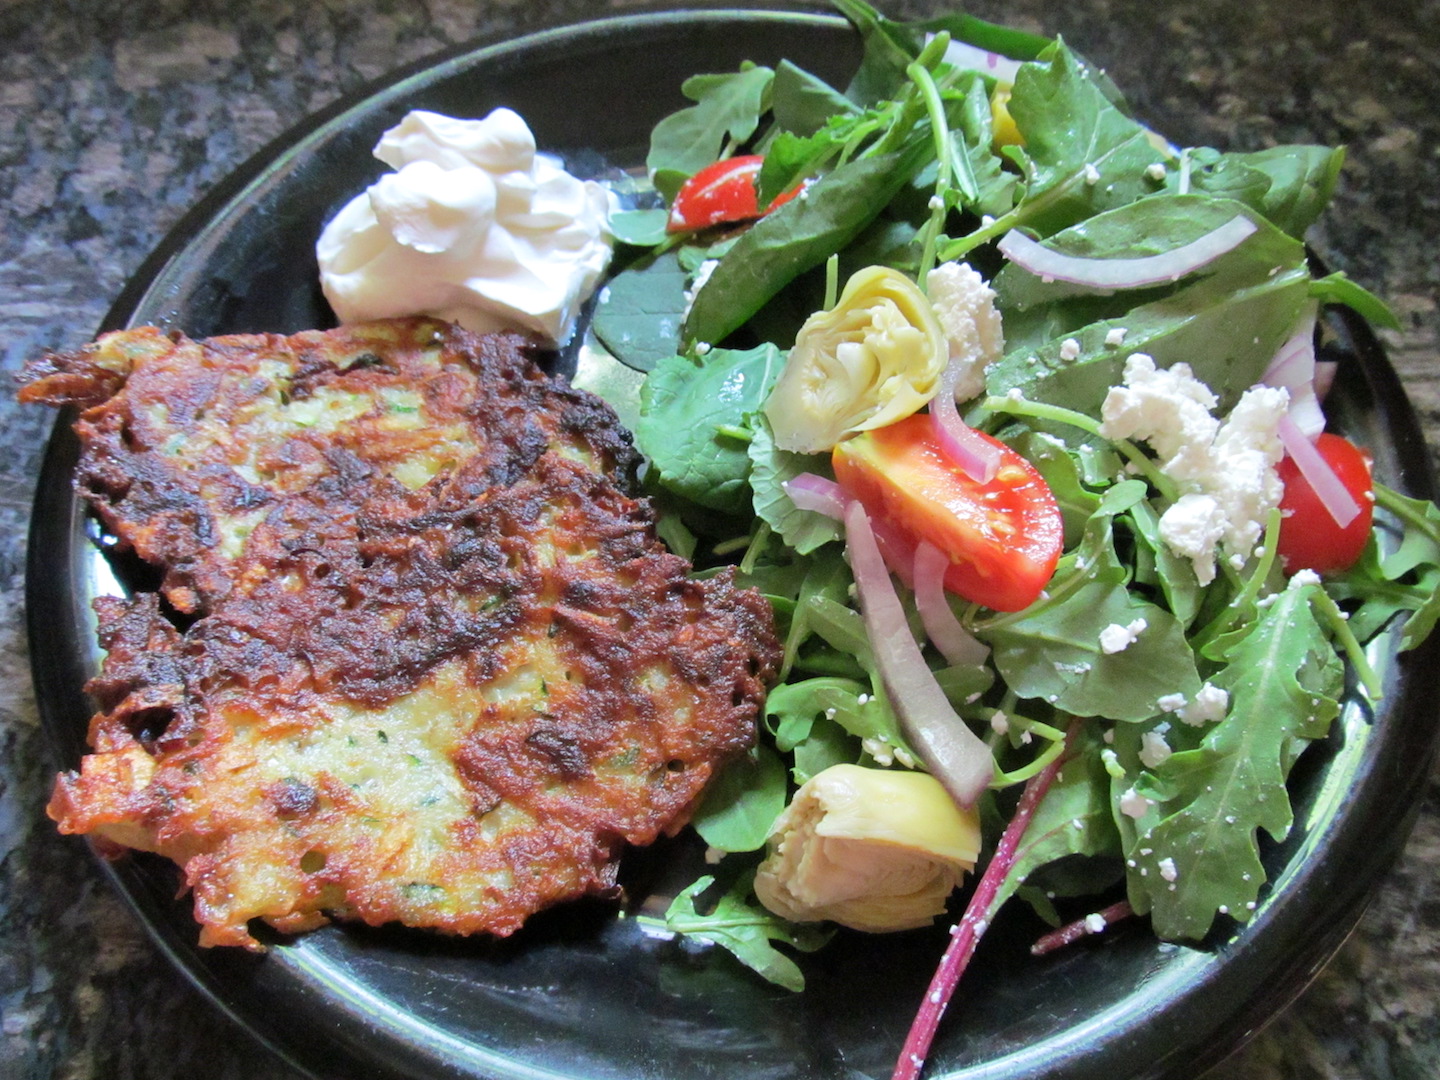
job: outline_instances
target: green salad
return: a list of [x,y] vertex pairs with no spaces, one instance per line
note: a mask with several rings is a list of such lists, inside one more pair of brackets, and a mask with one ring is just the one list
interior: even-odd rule
[[772,601],[784,648],[782,677],[769,696],[758,746],[713,783],[693,818],[715,867],[678,897],[663,921],[669,931],[722,946],[771,982],[802,989],[795,953],[822,947],[838,924],[877,932],[925,925],[969,898],[896,1073],[915,1076],[954,982],[995,911],[1013,897],[1033,906],[1067,940],[1140,916],[1165,940],[1200,940],[1226,920],[1245,923],[1266,885],[1258,834],[1283,839],[1293,822],[1286,777],[1309,743],[1326,735],[1348,692],[1375,702],[1382,692],[1364,645],[1390,626],[1405,650],[1427,637],[1440,611],[1440,511],[1375,483],[1364,451],[1324,426],[1323,308],[1343,304],[1381,326],[1394,324],[1384,304],[1340,273],[1317,273],[1302,241],[1335,187],[1342,151],[1289,145],[1245,154],[1174,145],[1133,117],[1110,80],[1064,43],[957,15],[899,24],[857,0],[834,0],[863,36],[864,56],[848,86],[834,87],[790,62],[694,76],[682,88],[692,103],[655,127],[646,166],[658,201],[613,217],[623,267],[601,292],[593,330],[619,359],[646,372],[636,430],[667,541],[707,575],[728,564]]

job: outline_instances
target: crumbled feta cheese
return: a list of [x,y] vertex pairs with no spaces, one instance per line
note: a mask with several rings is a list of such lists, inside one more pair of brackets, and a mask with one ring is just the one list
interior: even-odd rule
[[1141,762],[1148,768],[1154,769],[1161,765],[1172,755],[1173,751],[1166,741],[1162,733],[1152,730],[1141,734],[1141,748],[1138,755]]
[[929,210],[936,211],[945,209],[945,205],[943,197],[937,194],[933,194],[930,198],[927,205]]
[[1184,694],[1178,692],[1164,695],[1157,699],[1156,705],[1163,712],[1167,713],[1174,712],[1186,705],[1187,700]]
[[1158,866],[1159,873],[1164,880],[1168,882],[1175,882],[1178,878],[1178,870],[1173,859],[1168,857],[1159,861]]
[[996,295],[979,273],[966,263],[946,262],[930,271],[926,278],[926,289],[937,318],[947,337],[950,362],[958,371],[955,394],[957,401],[967,401],[985,390],[985,368],[1003,355],[1004,341],[1000,314],[995,306]]
[[1137,820],[1145,815],[1154,804],[1152,800],[1139,793],[1135,788],[1131,787],[1122,794],[1119,801],[1120,810],[1130,817]]
[[691,307],[697,295],[707,282],[719,264],[719,259],[707,259],[700,263],[688,288],[684,292],[684,315],[688,315]]
[[1166,178],[1167,171],[1166,166],[1162,163],[1157,162],[1149,164],[1145,170],[1145,175],[1150,179],[1157,181],[1162,181]]
[[1129,647],[1149,625],[1144,618],[1136,618],[1127,625],[1111,624],[1101,631],[1099,641],[1102,651],[1107,654],[1119,653]]
[[1301,569],[1291,576],[1287,587],[1296,589],[1311,585],[1319,585],[1322,578],[1312,569]]
[[1103,915],[1096,913],[1092,913],[1087,915],[1084,921],[1086,929],[1090,934],[1098,934],[1103,932],[1107,928],[1107,923]]
[[1112,347],[1117,347],[1122,344],[1127,334],[1127,329],[1123,327],[1114,327],[1108,331],[1104,340],[1106,345]]
[[862,749],[874,759],[878,765],[889,767],[895,760],[895,749],[876,738],[864,738],[862,742]]
[[1091,163],[1086,163],[1082,171],[1084,182],[1088,185],[1092,185],[1097,184],[1101,177],[1097,168]]
[[1065,361],[1074,361],[1079,355],[1081,350],[1081,346],[1078,340],[1074,338],[1066,338],[1061,344],[1059,351],[1060,358]]
[[1017,403],[1026,400],[1023,391],[1020,387],[1012,387],[1007,391],[1005,396],[1009,400]]
[[1228,708],[1229,696],[1227,691],[1206,681],[1190,703],[1177,710],[1177,715],[1184,723],[1195,726],[1224,719]]
[[1109,438],[1135,438],[1147,441],[1159,458],[1161,471],[1176,481],[1182,495],[1161,517],[1160,536],[1172,551],[1191,560],[1201,585],[1213,582],[1218,547],[1243,566],[1263,534],[1263,521],[1284,492],[1276,468],[1284,453],[1276,428],[1288,408],[1289,393],[1282,388],[1256,386],[1245,392],[1222,424],[1210,412],[1218,403],[1214,394],[1182,362],[1162,371],[1147,354],[1137,353],[1127,358],[1123,385],[1111,388],[1103,404],[1101,432]]
[[697,342],[694,347],[694,351],[697,357],[702,357],[706,355],[710,352],[712,347],[710,343],[706,342]]
[[990,725],[993,731],[1002,735],[1008,733],[1009,729],[1009,720],[1006,714],[1000,710],[996,710],[990,718]]

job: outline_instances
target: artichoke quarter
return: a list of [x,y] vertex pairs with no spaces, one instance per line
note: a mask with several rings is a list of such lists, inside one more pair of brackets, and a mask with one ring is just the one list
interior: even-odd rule
[[769,839],[769,851],[755,878],[755,893],[767,909],[795,922],[829,920],[864,932],[885,932],[923,927],[944,911],[947,898],[974,864],[981,846],[978,813],[959,809],[937,780],[927,774],[838,764],[806,781],[776,822]]
[[827,452],[847,434],[891,424],[923,408],[936,392],[949,359],[947,337],[928,299],[908,277],[888,267],[871,266],[852,274],[834,307],[811,315],[803,325],[764,410],[780,449],[804,453]]

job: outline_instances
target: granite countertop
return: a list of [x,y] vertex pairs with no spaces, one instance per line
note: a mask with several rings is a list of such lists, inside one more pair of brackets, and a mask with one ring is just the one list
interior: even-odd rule
[[[621,0],[252,0],[7,0],[0,7],[0,334],[6,371],[43,349],[78,345],[89,338],[128,276],[187,207],[242,160],[312,111],[403,64],[448,46],[651,5]],[[1440,188],[1440,2],[1369,4],[1346,0],[1192,0],[1184,5],[1141,0],[982,0],[972,12],[1062,34],[1110,71],[1143,115],[1178,142],[1249,149],[1281,142],[1345,143],[1350,149],[1340,193],[1311,240],[1323,257],[1390,301],[1403,325],[1384,339],[1423,421],[1433,455],[1440,444]],[[23,622],[23,572],[28,516],[51,414],[0,398],[0,1076],[73,1080],[183,1077],[284,1080],[293,1074],[196,993],[155,949],[77,839],[59,837],[43,812],[55,765],[38,724]],[[1298,1001],[1212,1075],[1228,1080],[1418,1080],[1440,1074],[1440,788],[1430,776],[1410,841],[1351,939]],[[887,12],[912,16],[937,10],[937,3],[889,4]]]

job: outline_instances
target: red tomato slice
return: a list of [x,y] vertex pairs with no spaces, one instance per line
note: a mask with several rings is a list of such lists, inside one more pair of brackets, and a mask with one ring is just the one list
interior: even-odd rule
[[929,416],[917,414],[885,427],[862,433],[837,445],[831,457],[839,484],[873,516],[896,527],[913,540],[927,539],[952,560],[944,580],[948,591],[998,611],[1018,611],[1035,601],[1052,575],[1063,545],[1063,521],[1053,494],[1035,468],[1015,451],[984,434],[980,435],[1001,448],[1001,464],[989,484],[979,484],[948,457],[935,439]]
[[1276,551],[1287,574],[1306,568],[1322,574],[1343,571],[1353,565],[1363,553],[1372,528],[1373,512],[1373,490],[1370,461],[1363,451],[1341,436],[1323,432],[1316,442],[1316,448],[1360,507],[1361,513],[1345,527],[1340,527],[1290,457],[1283,458],[1277,469],[1285,488],[1280,504],[1282,516]]
[[681,187],[672,206],[667,226],[669,232],[693,231],[722,223],[746,221],[757,218],[792,198],[799,188],[778,196],[764,213],[758,208],[756,185],[763,162],[762,155],[741,155],[718,161],[694,174]]

